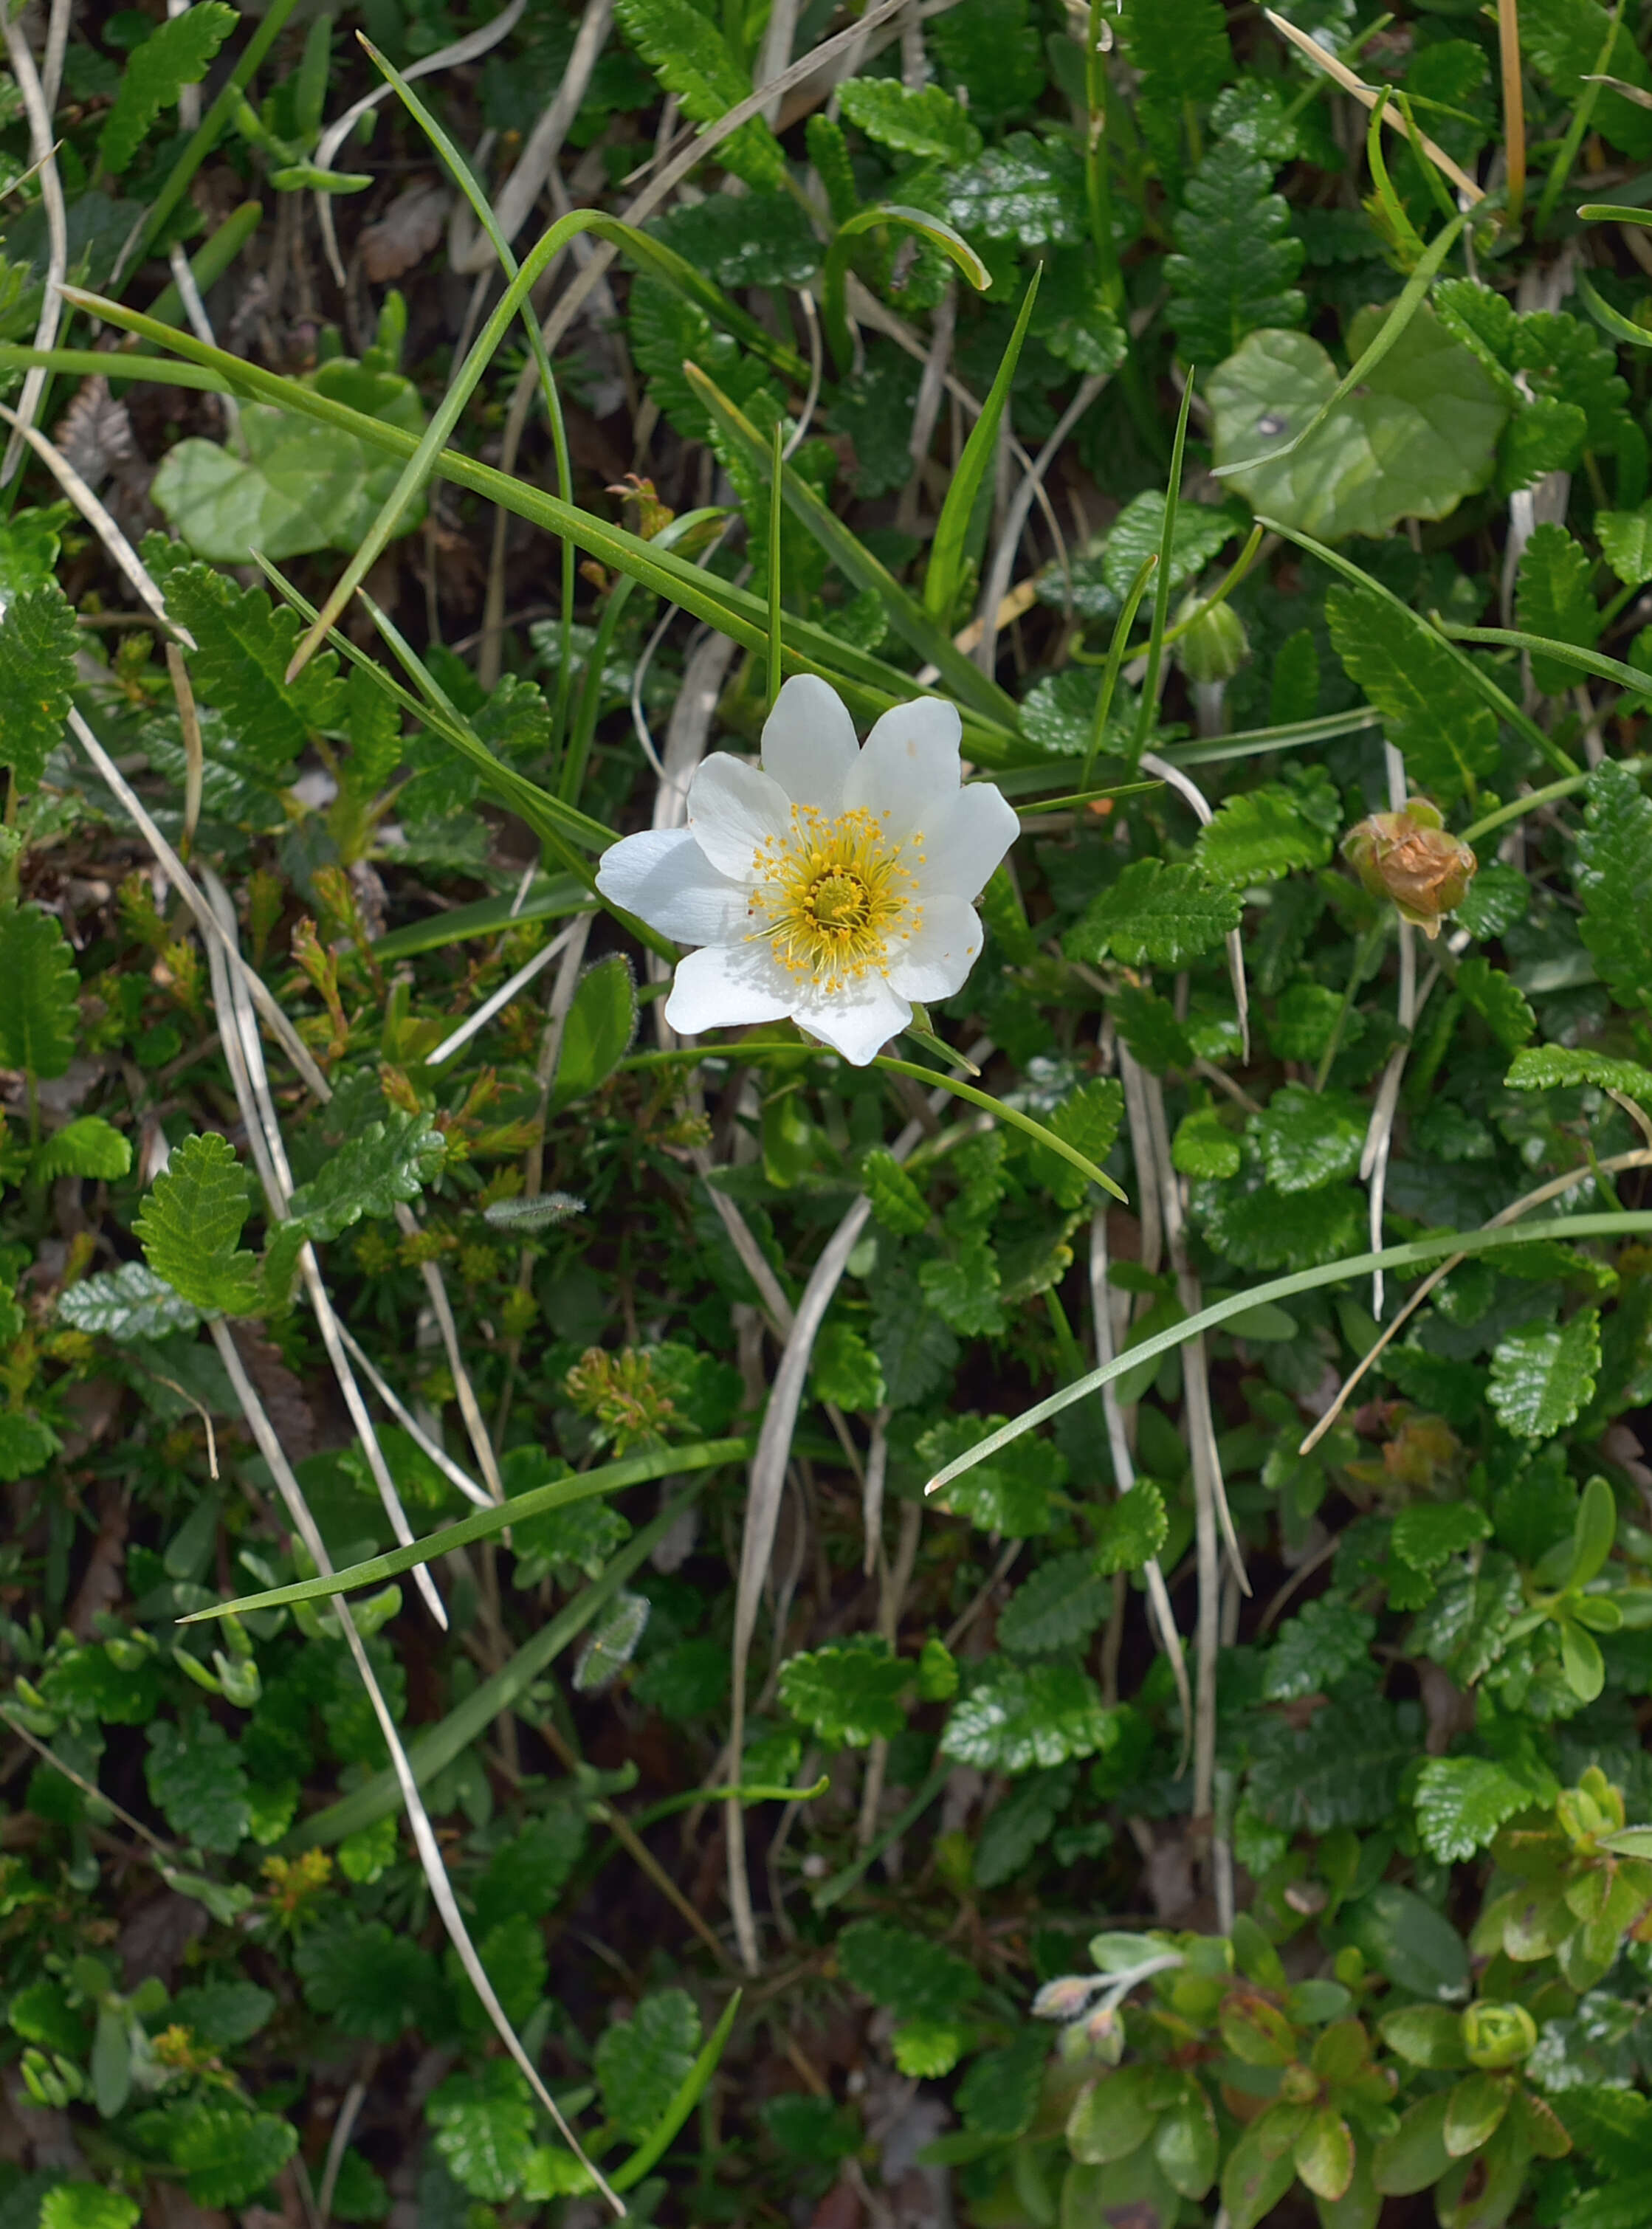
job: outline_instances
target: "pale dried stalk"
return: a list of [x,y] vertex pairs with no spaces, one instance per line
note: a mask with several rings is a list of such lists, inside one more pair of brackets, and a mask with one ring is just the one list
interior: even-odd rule
[[[222,952],[214,945],[207,953],[221,1039],[273,1221],[287,1221],[293,1187],[251,1005],[229,972]],[[415,1538],[348,1359],[312,1243],[307,1241],[298,1259],[300,1275],[337,1382],[365,1455],[382,1505],[399,1545],[410,1547]],[[218,878],[209,870],[205,877],[209,895],[225,931],[228,949],[235,945],[236,924],[233,906]],[[440,1628],[447,1630],[448,1620],[428,1565],[416,1566],[415,1582]]]
[[[1448,1257],[1430,1272],[1342,1385],[1330,1405],[1300,1444],[1299,1454],[1309,1454],[1340,1416],[1353,1392],[1406,1323],[1439,1285],[1467,1256],[1461,1252]],[[1614,1175],[1633,1169],[1652,1166],[1652,1149],[1642,1148],[1570,1171],[1520,1197],[1488,1220],[1483,1229],[1501,1228],[1599,1174]]]
[[[566,67],[551,100],[523,148],[515,167],[498,191],[493,206],[498,231],[508,244],[530,216],[588,92],[591,77],[613,23],[613,0],[588,0]],[[455,240],[454,268],[469,276],[485,270],[495,253],[488,236],[466,225],[468,239],[461,233]]]
[[[47,221],[48,258],[42,302],[33,345],[36,350],[50,350],[56,338],[63,303],[59,289],[67,274],[68,256],[67,215],[52,129],[52,114],[67,42],[71,0],[53,0],[47,43],[48,73],[54,78],[49,93],[43,85],[24,33],[21,11],[7,15],[3,28],[10,65],[22,97],[29,124],[34,170],[38,172]],[[0,467],[0,486],[13,479],[21,460],[25,427],[32,427],[49,375],[42,367],[31,367],[25,377],[16,418],[6,414],[14,428]]]
[[[975,657],[979,667],[990,677],[995,669],[999,608],[1009,588],[1017,554],[1035,500],[1039,500],[1048,523],[1053,523],[1053,513],[1043,494],[1045,476],[1074,427],[1108,385],[1110,374],[1087,376],[1034,460],[1025,466],[1021,478],[1009,502],[979,601],[977,618],[982,632]],[[1057,525],[1055,530],[1058,559],[1068,571],[1064,539]]]
[[[736,1590],[731,1651],[731,1720],[728,1747],[730,1783],[740,1784],[743,1752],[746,1677],[763,1581],[771,1560],[786,1471],[815,1338],[871,1211],[871,1202],[864,1194],[855,1201],[820,1253],[796,1307],[793,1326],[781,1355],[751,1463]],[[759,1969],[759,1949],[747,1869],[742,1808],[738,1797],[730,1797],[727,1807],[728,1893],[741,1959],[749,1974]],[[901,1161],[913,1151],[924,1133],[916,1120],[903,1128],[890,1150]],[[968,1060],[978,1065],[987,1050],[984,1044],[970,1048]],[[946,1094],[937,1091],[930,1095],[936,1112],[946,1102]]]
[[[1343,61],[1316,43],[1305,31],[1265,6],[1261,12],[1274,29],[1295,47],[1310,62],[1352,95],[1369,111],[1376,108],[1380,94],[1362,81]],[[1472,205],[1485,198],[1481,186],[1426,134],[1417,133],[1417,145]],[[1387,128],[1400,134],[1410,145],[1410,132],[1404,118],[1390,106],[1384,108],[1383,120]]]
[[396,1421],[427,1456],[474,1506],[488,1510],[496,1506],[493,1499],[466,1472],[426,1430],[344,1324],[339,1328],[345,1348]]
[[204,943],[223,951],[227,960],[309,1089],[324,1104],[331,1098],[331,1089],[285,1013],[260,979],[246,963],[236,947],[230,946],[214,911],[200,889],[78,710],[71,708],[68,724],[103,781],[131,818],[196,922]]
[[165,646],[166,664],[178,711],[186,764],[183,813],[180,845],[185,855],[192,849],[203,797],[204,755],[199,717],[187,666],[177,645],[170,641]]
[[[439,1845],[396,1726],[344,1597],[333,1597],[329,1612],[337,1618],[385,1741],[432,1897],[465,1971],[505,2048],[528,2081],[535,2097],[619,2219],[627,2209],[594,2162],[590,2161],[514,2031],[475,1949],[452,1887]],[[215,1318],[209,1327],[233,1389],[292,1523],[320,1574],[331,1575],[335,1569],[294,1474],[222,1318]]]
[[[1143,752],[1140,763],[1142,770],[1164,781],[1181,796],[1204,826],[1211,824],[1214,812],[1199,786],[1182,770],[1153,752]],[[1250,1058],[1248,987],[1242,938],[1239,930],[1230,931],[1225,941],[1230,975],[1241,1034],[1241,1065],[1248,1065]]]
[[498,1012],[511,1003],[550,962],[565,950],[575,933],[570,925],[533,955],[426,1057],[426,1067],[440,1066],[477,1035]]
[[25,411],[16,412],[0,404],[0,418],[13,427],[15,440],[26,443],[41,457],[67,496],[98,535],[112,561],[125,576],[150,613],[169,633],[191,649],[196,647],[192,637],[169,618],[162,594],[145,566],[100,498],[53,442],[29,422]]
[[[507,35],[522,16],[527,0],[511,0],[511,4],[479,29],[434,54],[412,61],[400,73],[407,82],[478,59]],[[328,170],[352,130],[395,89],[387,80],[360,99],[323,133],[312,159],[316,168]],[[341,291],[347,286],[347,276],[338,252],[330,193],[319,191],[316,196],[320,228],[331,273]]]

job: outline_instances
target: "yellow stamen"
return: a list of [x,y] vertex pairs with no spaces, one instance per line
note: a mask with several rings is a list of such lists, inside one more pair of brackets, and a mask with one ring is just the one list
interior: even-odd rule
[[901,855],[908,848],[921,864],[920,836],[915,834],[905,846],[890,839],[879,819],[860,808],[828,819],[816,808],[794,806],[787,835],[763,841],[753,860],[758,881],[749,910],[768,916],[750,935],[767,938],[781,966],[796,979],[809,979],[829,995],[871,972],[887,974],[893,944],[905,941],[922,921],[916,877]]

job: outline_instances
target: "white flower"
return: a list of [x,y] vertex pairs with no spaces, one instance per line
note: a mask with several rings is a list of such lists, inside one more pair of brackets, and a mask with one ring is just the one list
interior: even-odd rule
[[762,768],[723,753],[703,762],[690,788],[686,831],[644,832],[624,839],[603,855],[596,881],[602,896],[678,941],[700,947],[678,962],[665,1018],[683,1034],[787,1018],[860,1067],[911,1020],[911,1004],[946,999],[961,989],[981,947],[982,928],[972,904],[1019,832],[1015,812],[991,784],[961,785],[960,716],[952,705],[924,698],[887,711],[859,748],[847,709],[826,683],[807,674],[786,681],[762,731]]

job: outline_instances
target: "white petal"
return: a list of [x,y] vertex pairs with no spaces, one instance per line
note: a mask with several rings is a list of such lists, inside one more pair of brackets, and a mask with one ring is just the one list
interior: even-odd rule
[[668,1025],[685,1035],[695,1035],[710,1029],[784,1018],[790,1010],[792,986],[762,941],[710,947],[687,954],[678,965],[665,1012]]
[[830,994],[803,986],[794,987],[789,1011],[799,1026],[839,1051],[852,1066],[868,1065],[886,1042],[910,1022],[910,1001],[895,992],[887,980],[877,974],[870,974]]
[[961,988],[981,949],[983,939],[980,922],[972,908],[962,899],[949,894],[925,897],[919,926],[890,956],[889,984],[904,1000],[927,1003],[952,996]]
[[759,846],[785,837],[790,827],[791,803],[779,784],[756,766],[719,752],[704,760],[694,776],[688,797],[687,817],[690,831],[713,866],[733,879],[752,880]]
[[668,936],[687,944],[699,945],[733,941],[743,935],[748,922],[748,890],[718,872],[705,858],[693,835],[685,831],[650,831],[626,838],[604,853],[595,878],[601,894]]
[[845,705],[827,683],[814,675],[794,675],[784,682],[762,732],[762,766],[795,804],[814,806],[829,818],[838,814],[844,781],[857,759],[858,747],[852,723]]
[[983,889],[1019,833],[1018,816],[1000,791],[991,783],[969,784],[932,822],[922,846],[922,881],[926,895],[937,890],[971,899]]
[[877,722],[844,786],[844,808],[861,807],[884,819],[888,834],[897,841],[932,829],[944,806],[956,798],[961,777],[960,754],[961,723],[956,707],[928,697],[891,709]]

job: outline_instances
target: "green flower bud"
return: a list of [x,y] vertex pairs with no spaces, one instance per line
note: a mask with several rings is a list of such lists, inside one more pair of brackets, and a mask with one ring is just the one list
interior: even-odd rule
[[1477,857],[1470,847],[1444,830],[1438,809],[1420,799],[1412,799],[1403,812],[1373,814],[1357,825],[1344,838],[1341,853],[1371,896],[1391,899],[1405,921],[1420,928],[1430,941],[1438,936],[1442,917],[1462,903],[1478,869]]
[[1516,2004],[1475,2001],[1461,2014],[1462,2044],[1472,2065],[1484,2071],[1500,2071],[1520,2063],[1534,2047],[1539,2038],[1535,2022],[1525,2007]]
[[[1230,604],[1225,602],[1209,610],[1173,645],[1173,657],[1188,680],[1196,685],[1224,684],[1234,678],[1250,658],[1250,646],[1243,623]],[[1175,618],[1180,626],[1199,609],[1201,599],[1196,594],[1186,599]]]

